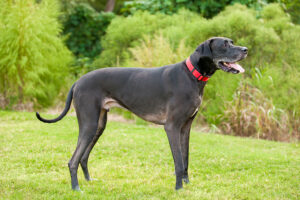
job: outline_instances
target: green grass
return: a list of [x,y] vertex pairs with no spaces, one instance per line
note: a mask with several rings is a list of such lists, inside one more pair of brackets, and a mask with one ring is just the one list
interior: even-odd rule
[[166,135],[163,128],[114,122],[109,122],[103,135],[99,140],[92,152],[89,163],[91,177],[99,180],[89,182],[85,181],[80,167],[79,170],[79,184],[84,193],[75,192],[71,190],[69,173],[67,164],[76,146],[78,131],[76,117],[68,116],[58,123],[52,124],[44,124],[35,119],[34,113],[12,112],[0,111],[0,199],[300,199],[300,168],[299,143],[282,143],[211,134],[205,134],[192,131],[190,142],[190,184],[184,186],[184,190],[174,191],[175,181],[173,161]]

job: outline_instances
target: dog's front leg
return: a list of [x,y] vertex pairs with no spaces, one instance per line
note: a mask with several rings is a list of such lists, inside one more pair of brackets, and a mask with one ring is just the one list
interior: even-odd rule
[[183,180],[185,183],[189,183],[188,173],[188,169],[189,151],[189,145],[190,131],[193,120],[196,114],[195,114],[192,118],[188,119],[184,126],[182,127],[180,136],[181,148],[182,155],[183,159],[184,169]]
[[176,180],[176,184],[175,189],[177,190],[181,188],[182,188],[182,180],[184,172],[183,158],[182,157],[180,140],[181,128],[176,125],[172,124],[166,124],[164,127],[167,134],[173,157],[175,166]]

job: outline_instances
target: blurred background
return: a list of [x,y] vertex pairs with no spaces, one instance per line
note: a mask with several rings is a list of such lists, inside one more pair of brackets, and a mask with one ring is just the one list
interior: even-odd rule
[[[249,51],[248,57],[240,63],[247,71],[242,75],[234,75],[218,71],[209,81],[205,89],[204,100],[194,126],[207,127],[207,131],[235,135],[282,141],[299,141],[300,137],[300,25],[300,0],[224,0],[220,1],[186,0],[156,0],[140,1],[106,0],[2,0],[0,3],[0,107],[4,110],[26,110],[31,111],[43,108],[50,109],[58,105],[62,108],[69,88],[82,75],[92,70],[107,67],[155,67],[178,62],[187,58],[202,41],[214,36],[222,36],[232,38],[235,44],[248,47]],[[138,123],[145,123],[126,111],[113,110],[128,119],[134,119]]]

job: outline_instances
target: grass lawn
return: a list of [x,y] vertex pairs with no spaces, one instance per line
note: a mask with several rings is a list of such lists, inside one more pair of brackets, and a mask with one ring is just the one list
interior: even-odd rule
[[68,116],[58,123],[52,124],[44,124],[35,119],[35,113],[0,111],[0,199],[173,199],[300,199],[300,149],[299,144],[291,144],[211,134],[206,134],[192,131],[190,142],[190,184],[184,184],[184,188],[178,191],[174,190],[175,185],[174,166],[167,138],[163,128],[114,122],[108,122],[106,130],[91,153],[89,164],[91,177],[99,179],[91,182],[85,181],[81,168],[79,168],[79,183],[83,193],[71,191],[69,170],[67,164],[76,146],[78,131],[76,117]]

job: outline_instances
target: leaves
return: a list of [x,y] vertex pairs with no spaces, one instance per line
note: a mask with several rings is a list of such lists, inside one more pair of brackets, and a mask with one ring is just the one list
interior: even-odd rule
[[28,1],[17,0],[11,3],[5,2],[0,10],[0,15],[2,24],[0,28],[0,76],[2,80],[0,82],[0,93],[5,94],[7,99],[13,96],[17,96],[20,102],[33,101],[40,105],[49,105],[57,95],[61,87],[64,83],[65,78],[68,72],[68,65],[72,59],[71,54],[64,45],[62,40],[59,36],[61,31],[61,27],[57,20],[58,14],[58,3],[55,1],[46,0],[39,4],[32,0]]
[[79,3],[74,5],[64,17],[64,29],[63,34],[68,36],[66,43],[68,47],[74,54],[78,58],[86,57],[90,58],[94,58],[96,56],[102,51],[102,47],[100,41],[101,37],[106,33],[106,29],[110,22],[114,17],[114,13],[99,13],[87,4],[83,3]]

